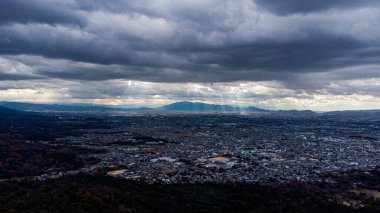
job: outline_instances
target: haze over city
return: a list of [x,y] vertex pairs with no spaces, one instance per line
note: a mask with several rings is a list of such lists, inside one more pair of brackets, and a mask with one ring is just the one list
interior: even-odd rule
[[0,4],[0,100],[5,101],[50,103],[76,103],[156,107],[179,101],[191,101],[240,106],[255,106],[267,109],[309,109],[317,111],[327,111],[347,109],[380,109],[380,30],[377,26],[380,21],[380,2],[375,0],[352,1],[348,0],[321,1],[303,0],[245,0],[237,1],[197,0],[169,1],[165,0],[129,1],[116,0],[110,1],[3,0]]

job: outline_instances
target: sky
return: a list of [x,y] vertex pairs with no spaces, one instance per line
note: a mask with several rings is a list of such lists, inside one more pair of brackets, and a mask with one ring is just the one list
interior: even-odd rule
[[24,0],[0,0],[0,101],[11,101],[49,103],[77,103],[136,106],[159,106],[178,101],[191,101],[242,106],[255,106],[270,109],[309,109],[319,111],[354,109],[380,109],[380,1],[376,0],[208,0]]

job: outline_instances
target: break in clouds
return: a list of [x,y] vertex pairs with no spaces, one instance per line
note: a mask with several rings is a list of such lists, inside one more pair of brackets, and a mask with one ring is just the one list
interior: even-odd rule
[[129,1],[115,0],[106,1],[100,0],[85,1],[65,0],[1,0],[0,5],[0,99],[5,100],[51,102],[69,102],[138,105],[158,105],[180,100],[202,101],[240,105],[256,105],[271,108],[287,108],[327,110],[334,109],[380,108],[380,21],[380,3],[376,0],[317,0],[243,0],[239,1],[195,0],[174,1],[162,0]]

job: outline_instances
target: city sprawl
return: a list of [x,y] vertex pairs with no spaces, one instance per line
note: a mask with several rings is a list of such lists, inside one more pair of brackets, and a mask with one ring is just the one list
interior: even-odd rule
[[[380,129],[378,123],[369,119],[365,120],[345,118],[333,119],[328,116],[300,116],[246,115],[232,114],[228,115],[186,114],[164,114],[134,115],[106,115],[98,117],[107,122],[110,128],[78,129],[79,136],[60,137],[55,140],[35,142],[86,148],[93,150],[102,150],[95,153],[80,155],[84,158],[94,159],[87,162],[96,162],[84,166],[80,171],[87,172],[100,169],[106,169],[108,175],[115,176],[119,178],[143,181],[149,183],[192,183],[215,182],[221,183],[228,182],[264,182],[275,181],[284,182],[296,180],[305,182],[322,181],[329,181],[326,175],[331,173],[349,171],[355,169],[368,171],[380,165]],[[72,115],[71,119],[83,119],[83,115],[79,116]],[[54,169],[50,172],[64,174],[66,171],[56,171]],[[44,175],[45,179],[49,177],[49,173]]]

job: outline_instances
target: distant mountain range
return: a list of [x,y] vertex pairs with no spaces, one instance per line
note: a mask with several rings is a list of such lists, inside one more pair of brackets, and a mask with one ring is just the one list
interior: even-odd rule
[[359,121],[360,120],[375,120],[380,122],[380,110],[346,110],[342,111],[336,111],[326,112],[321,115],[323,118],[323,116],[331,118],[340,119],[354,119]]
[[368,119],[368,118],[380,120],[380,110],[357,110],[333,111],[321,113],[317,113],[310,110],[268,110],[251,106],[249,107],[243,107],[224,105],[209,104],[198,102],[177,102],[160,107],[152,108],[145,107],[135,108],[115,107],[111,106],[93,105],[69,104],[39,104],[33,103],[11,102],[0,102],[0,116],[11,115],[26,115],[24,111],[43,112],[53,112],[51,111],[60,112],[103,112],[113,111],[130,112],[145,112],[150,113],[159,112],[209,112],[232,113],[261,113],[269,115],[284,116],[319,116],[333,118],[337,118]]
[[55,111],[56,112],[76,112],[74,111],[80,112],[113,111],[136,112],[207,112],[234,113],[267,113],[271,114],[292,115],[311,115],[316,114],[309,110],[297,111],[299,110],[280,110],[276,111],[272,110],[268,110],[252,106],[246,107],[242,107],[226,105],[222,105],[210,104],[198,102],[177,102],[160,107],[152,108],[145,107],[135,108],[118,107],[110,106],[95,105],[73,104],[39,104],[35,103],[13,102],[4,102],[0,102],[0,106],[15,110],[24,111],[47,112]]
[[74,105],[64,104],[39,104],[33,103],[13,102],[0,102],[0,106],[23,111],[106,111],[113,110],[113,108],[104,106],[92,105],[78,105],[72,104]]
[[59,104],[39,104],[33,103],[11,102],[0,102],[0,106],[3,106],[12,109],[20,110],[25,111],[120,111],[143,112],[171,111],[204,112],[270,112],[267,110],[251,106],[245,108],[234,106],[209,104],[197,102],[178,102],[163,106],[164,107],[150,108],[145,107],[137,108],[127,108],[106,106],[94,105]]

